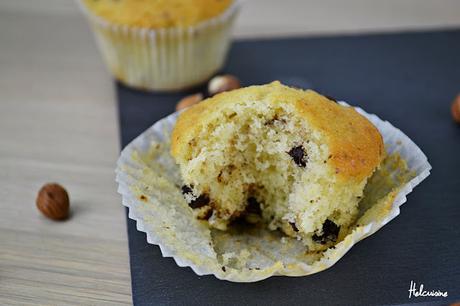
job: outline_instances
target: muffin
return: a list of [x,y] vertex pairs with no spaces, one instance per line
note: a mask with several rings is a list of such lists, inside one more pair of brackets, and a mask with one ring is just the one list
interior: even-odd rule
[[220,69],[224,62],[229,45],[231,28],[238,9],[238,3],[233,0],[80,0],[81,6],[88,17],[95,34],[97,42],[106,63],[110,70],[117,79],[129,86],[143,89],[169,91],[178,90],[196,85],[203,82]]
[[340,105],[313,91],[290,88],[277,82],[266,85],[249,87],[219,94],[185,110],[179,117],[172,134],[171,143],[171,154],[179,166],[183,183],[182,192],[195,217],[204,221],[211,227],[226,231],[234,222],[243,220],[265,226],[272,230],[280,230],[289,236],[298,238],[312,251],[322,250],[333,245],[347,234],[348,229],[357,218],[359,202],[368,179],[378,167],[385,154],[382,137],[374,125],[352,108]]

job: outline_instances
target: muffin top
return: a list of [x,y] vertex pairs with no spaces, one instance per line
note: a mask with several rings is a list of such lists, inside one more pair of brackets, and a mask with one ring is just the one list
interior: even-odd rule
[[110,22],[117,24],[153,29],[179,27],[186,27],[196,25],[201,22],[217,16],[222,13],[232,4],[233,0],[83,0],[87,8],[100,17]]
[[219,94],[187,109],[180,115],[173,131],[171,153],[176,160],[187,159],[190,148],[188,144],[198,135],[203,126],[221,114],[221,110],[241,101],[263,101],[274,106],[285,103],[292,104],[300,117],[307,121],[309,125],[322,134],[325,138],[329,149],[331,165],[335,168],[337,176],[346,179],[360,180],[369,176],[380,163],[384,156],[384,146],[382,137],[375,126],[353,108],[340,105],[311,90],[306,91],[285,86],[278,82],[273,82],[267,85],[257,86],[252,86]]

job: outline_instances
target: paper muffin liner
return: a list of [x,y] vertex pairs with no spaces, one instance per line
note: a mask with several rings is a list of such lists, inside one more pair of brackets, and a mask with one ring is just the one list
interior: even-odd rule
[[77,0],[80,7],[87,17],[95,35],[96,41],[107,67],[118,80],[129,86],[141,89],[167,91],[174,91],[194,86],[205,81],[221,68],[225,60],[231,37],[231,29],[239,9],[239,1],[234,1],[230,7],[220,15],[190,27],[183,27],[152,29],[128,26],[112,23],[94,14],[81,0]]
[[[346,237],[331,248],[323,252],[308,252],[300,240],[284,236],[281,232],[258,228],[254,228],[245,232],[224,232],[209,228],[205,223],[194,218],[192,212],[182,196],[180,188],[182,184],[178,168],[170,154],[170,136],[178,115],[175,113],[159,121],[131,142],[122,152],[117,164],[116,179],[119,185],[118,191],[122,196],[122,204],[129,208],[129,218],[135,220],[138,230],[147,233],[147,242],[159,246],[164,257],[172,257],[180,267],[189,267],[198,275],[212,274],[219,279],[237,282],[252,282],[264,279],[274,275],[303,276],[321,271],[335,264],[354,244],[375,232],[399,214],[401,206],[412,189],[429,175],[431,167],[426,157],[419,147],[401,131],[385,121],[358,108],[354,108],[361,114],[370,120],[379,130],[383,137],[388,156],[369,181],[364,192],[364,196],[360,203],[360,216]],[[349,105],[341,101],[341,105]]]

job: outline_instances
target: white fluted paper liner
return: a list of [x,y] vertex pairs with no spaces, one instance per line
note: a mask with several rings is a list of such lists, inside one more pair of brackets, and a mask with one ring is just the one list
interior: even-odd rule
[[106,65],[115,77],[122,82],[132,87],[151,90],[172,91],[187,88],[204,82],[222,67],[229,47],[233,22],[238,12],[240,1],[235,1],[225,12],[211,19],[202,22],[195,26],[155,29],[143,28],[114,24],[92,13],[85,5],[82,0],[77,0],[82,10],[87,17],[93,29],[97,43]]
[[172,257],[180,267],[190,267],[198,275],[212,274],[221,279],[238,282],[253,282],[275,275],[302,276],[318,272],[330,267],[340,259],[354,244],[375,232],[399,214],[401,206],[412,189],[429,175],[431,167],[421,149],[398,129],[374,115],[367,114],[364,110],[356,107],[357,111],[369,119],[379,130],[382,134],[389,157],[379,170],[369,182],[360,205],[361,214],[355,226],[346,237],[335,246],[322,253],[306,253],[303,244],[298,240],[283,236],[280,232],[261,229],[254,229],[245,233],[224,232],[208,228],[204,223],[195,219],[180,191],[181,181],[178,169],[169,153],[170,135],[179,114],[175,113],[159,121],[139,136],[124,149],[118,161],[115,180],[120,184],[118,190],[122,197],[123,205],[129,208],[129,218],[135,220],[138,230],[146,233],[148,242],[159,246],[164,257]]

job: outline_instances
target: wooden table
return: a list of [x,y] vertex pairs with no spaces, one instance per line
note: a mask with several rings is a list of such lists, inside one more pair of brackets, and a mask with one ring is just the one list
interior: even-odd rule
[[[131,304],[131,294],[125,216],[114,182],[114,169],[119,150],[117,114],[112,80],[104,68],[87,25],[73,1],[67,0],[45,0],[39,1],[7,0],[0,3],[0,197],[0,304]],[[343,1],[339,0],[315,1],[284,1],[248,0],[239,20],[235,32],[236,38],[306,34],[354,33],[358,32],[459,26],[460,1],[455,0],[446,1],[412,0],[372,1],[364,0]],[[67,188],[71,196],[72,217],[64,222],[53,222],[41,216],[35,208],[35,196],[42,184],[51,181],[59,182]]]

